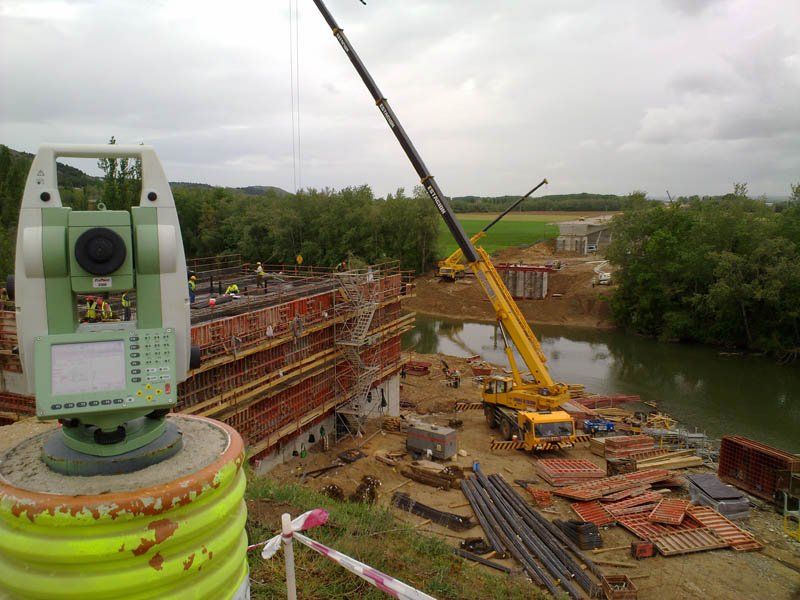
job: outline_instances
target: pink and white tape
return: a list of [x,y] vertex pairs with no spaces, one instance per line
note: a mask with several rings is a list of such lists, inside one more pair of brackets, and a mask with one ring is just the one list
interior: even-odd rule
[[[322,509],[315,509],[302,514],[291,522],[292,532],[291,537],[341,566],[379,589],[390,596],[402,600],[436,600],[435,598],[373,568],[305,536],[299,532],[324,524],[328,518],[328,512]],[[278,535],[265,542],[261,557],[268,559],[275,555],[280,547],[283,535]],[[257,544],[248,548],[254,548],[262,544]]]
[[[329,514],[325,509],[314,509],[304,513],[292,520],[291,525],[293,532],[305,531],[305,530],[325,524],[328,520]],[[266,559],[270,558],[279,550],[282,537],[280,534],[264,542],[255,544],[248,547],[248,551],[263,545],[262,557]]]

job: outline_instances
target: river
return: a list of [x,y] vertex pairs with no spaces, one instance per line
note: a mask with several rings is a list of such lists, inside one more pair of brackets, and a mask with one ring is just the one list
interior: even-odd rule
[[[743,435],[794,452],[800,452],[800,370],[795,366],[782,366],[762,357],[723,357],[714,349],[707,346],[665,343],[620,332],[556,326],[533,326],[534,331],[540,340],[554,380],[570,383],[583,383],[588,391],[600,394],[639,394],[644,400],[655,401],[660,409],[669,414],[688,428],[695,428],[713,437],[729,434]],[[415,329],[404,335],[404,348],[427,354],[440,353],[463,357],[479,354],[490,363],[508,365],[500,337],[495,338],[496,327],[489,324],[436,318],[418,314]]]

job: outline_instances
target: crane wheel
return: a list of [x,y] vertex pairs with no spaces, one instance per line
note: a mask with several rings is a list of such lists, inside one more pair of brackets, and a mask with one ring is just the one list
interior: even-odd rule
[[501,436],[503,440],[508,441],[512,439],[512,428],[511,423],[504,419],[500,424],[500,428]]
[[488,404],[484,406],[484,412],[487,424],[491,429],[495,429],[498,425],[495,413],[494,407]]

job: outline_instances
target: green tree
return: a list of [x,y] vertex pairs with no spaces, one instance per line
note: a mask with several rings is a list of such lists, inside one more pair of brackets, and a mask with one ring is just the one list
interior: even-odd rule
[[[138,205],[141,192],[141,163],[140,159],[118,158],[103,158],[98,160],[98,167],[104,172],[102,195],[102,201],[108,210],[130,210],[131,206]],[[116,145],[116,141],[113,135],[108,142],[112,145]]]

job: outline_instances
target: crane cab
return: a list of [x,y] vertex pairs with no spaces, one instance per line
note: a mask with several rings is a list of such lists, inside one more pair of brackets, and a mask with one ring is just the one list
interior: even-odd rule
[[455,281],[456,279],[465,275],[465,265],[458,263],[449,263],[446,261],[441,261],[439,265],[438,276],[439,278],[450,281]]
[[527,451],[564,448],[574,445],[576,438],[574,421],[568,413],[562,410],[550,410],[548,404],[554,398],[532,384],[515,385],[512,377],[504,376],[493,376],[486,379],[482,393],[484,412],[488,425],[492,428],[499,428],[502,440],[512,440],[516,437]]

